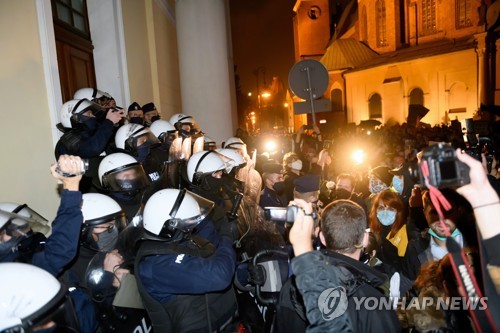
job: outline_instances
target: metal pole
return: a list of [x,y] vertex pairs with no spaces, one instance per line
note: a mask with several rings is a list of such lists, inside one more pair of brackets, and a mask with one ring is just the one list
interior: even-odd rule
[[316,125],[316,121],[314,109],[314,102],[312,88],[311,84],[310,69],[309,67],[305,67],[304,69],[307,73],[308,86],[309,96],[309,100],[311,105],[311,109],[312,119],[313,125]]

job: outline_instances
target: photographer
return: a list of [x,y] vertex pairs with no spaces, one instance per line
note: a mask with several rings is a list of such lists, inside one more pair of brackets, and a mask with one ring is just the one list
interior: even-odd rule
[[[489,182],[483,164],[457,149],[457,159],[466,164],[470,167],[470,184],[465,185],[457,189],[457,192],[466,198],[472,206],[476,222],[477,228],[480,234],[481,244],[485,250],[482,254],[482,261],[483,267],[486,266],[487,272],[485,282],[485,294],[490,297],[490,304],[498,303],[498,294],[500,290],[500,255],[498,245],[500,241],[500,224],[496,221],[492,221],[500,216],[500,201],[498,195]],[[495,296],[495,290],[489,290],[488,286],[493,282],[497,294]]]
[[[290,240],[294,249],[295,257],[292,261],[292,268],[295,275],[297,285],[304,299],[307,318],[309,322],[308,332],[323,332],[327,331],[344,332],[399,332],[399,324],[396,314],[393,310],[378,309],[372,310],[362,309],[356,309],[351,297],[370,297],[385,298],[385,294],[383,286],[387,281],[387,276],[359,261],[362,248],[367,246],[368,238],[366,214],[360,206],[348,200],[338,200],[328,205],[322,213],[320,224],[320,237],[327,250],[321,251],[313,251],[311,238],[313,228],[312,205],[298,199],[291,203],[299,207],[294,224],[290,232]],[[322,303],[319,295],[325,296],[323,291],[333,288],[328,297]],[[336,298],[340,301],[333,305],[329,301]]]

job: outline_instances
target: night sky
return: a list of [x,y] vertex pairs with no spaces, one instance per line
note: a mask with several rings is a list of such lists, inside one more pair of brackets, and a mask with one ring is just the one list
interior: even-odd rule
[[[288,87],[288,72],[295,62],[294,57],[293,32],[293,7],[296,0],[229,0],[230,7],[232,38],[234,57],[234,63],[237,67],[237,73],[240,78],[241,91],[245,94],[251,91],[255,93],[257,84],[253,71],[261,66],[265,67],[265,78],[268,85],[272,82],[273,76],[279,76],[285,86]],[[260,70],[259,81],[261,89],[265,79]]]

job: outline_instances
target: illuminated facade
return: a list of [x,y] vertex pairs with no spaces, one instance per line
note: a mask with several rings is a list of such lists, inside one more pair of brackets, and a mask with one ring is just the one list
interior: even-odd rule
[[[447,123],[454,119],[462,120],[472,117],[481,104],[499,104],[500,96],[497,91],[496,46],[498,39],[490,24],[490,32],[486,23],[487,4],[480,0],[360,0],[356,1],[337,1],[336,8],[328,8],[328,4],[314,1],[297,1],[295,8],[297,20],[300,12],[307,12],[314,6],[322,6],[322,12],[331,14],[322,16],[326,25],[334,28],[319,30],[314,34],[331,36],[329,44],[320,60],[327,68],[330,74],[330,86],[324,96],[331,99],[332,111],[319,115],[318,119],[340,126],[348,122],[358,123],[366,119],[376,119],[384,123],[388,121],[406,122],[409,104],[421,104],[430,110],[422,121],[431,124]],[[304,41],[300,41],[296,46],[296,61],[307,57]],[[335,10],[342,12],[336,17],[332,14]],[[307,28],[307,24],[295,25],[299,28]]]

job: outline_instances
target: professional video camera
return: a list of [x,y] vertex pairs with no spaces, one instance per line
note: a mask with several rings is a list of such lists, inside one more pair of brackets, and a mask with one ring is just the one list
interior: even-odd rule
[[423,150],[421,159],[419,164],[413,163],[409,165],[410,175],[425,188],[427,187],[424,176],[421,169],[422,164],[426,162],[428,166],[429,176],[428,174],[429,185],[439,188],[456,188],[470,183],[469,171],[469,167],[465,164],[457,159],[455,149],[446,143],[438,143]]

